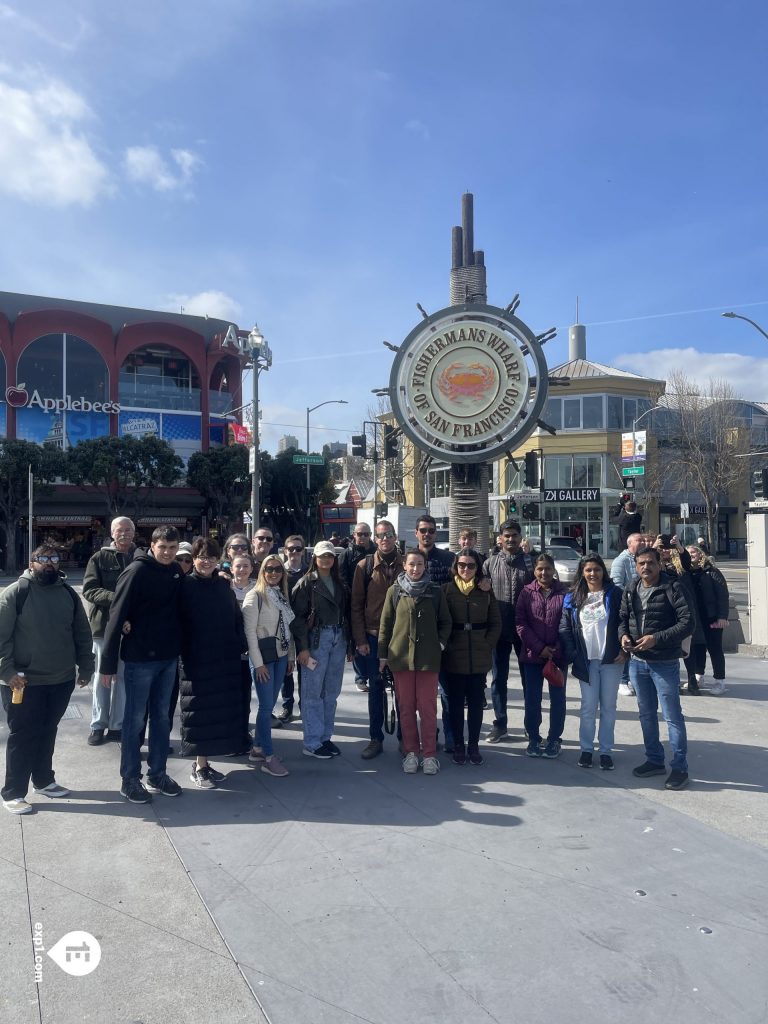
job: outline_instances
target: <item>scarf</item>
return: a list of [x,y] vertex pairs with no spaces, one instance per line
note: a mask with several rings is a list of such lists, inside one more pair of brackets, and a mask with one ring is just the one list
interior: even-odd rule
[[419,580],[414,581],[409,578],[404,571],[399,574],[397,578],[397,582],[403,592],[414,600],[416,600],[424,595],[430,583],[428,570],[427,569]]
[[475,586],[475,580],[471,579],[466,581],[456,576],[454,581],[460,592],[465,596],[469,594]]

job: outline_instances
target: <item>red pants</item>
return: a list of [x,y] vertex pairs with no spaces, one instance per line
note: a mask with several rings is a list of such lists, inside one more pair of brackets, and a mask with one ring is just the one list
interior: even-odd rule
[[[438,672],[411,671],[393,672],[399,712],[404,754],[412,753],[419,754],[420,746],[424,757],[436,757],[437,718],[436,708],[437,702]],[[418,710],[421,730],[421,743],[419,737],[419,729],[416,716]]]

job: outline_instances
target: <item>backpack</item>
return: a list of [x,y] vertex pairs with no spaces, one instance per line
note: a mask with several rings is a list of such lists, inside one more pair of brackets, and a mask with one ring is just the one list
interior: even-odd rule
[[[25,577],[19,577],[16,595],[16,614],[17,618],[20,616],[29,594],[30,580]],[[68,584],[64,583],[63,585],[70,595],[73,603],[73,623],[79,602],[79,597],[72,587]]]

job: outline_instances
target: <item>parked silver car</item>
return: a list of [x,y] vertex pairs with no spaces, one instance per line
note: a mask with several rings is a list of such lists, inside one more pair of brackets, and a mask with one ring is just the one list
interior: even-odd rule
[[553,546],[546,549],[547,553],[554,559],[556,574],[559,580],[565,584],[571,584],[575,579],[577,572],[580,556],[579,552],[568,546]]

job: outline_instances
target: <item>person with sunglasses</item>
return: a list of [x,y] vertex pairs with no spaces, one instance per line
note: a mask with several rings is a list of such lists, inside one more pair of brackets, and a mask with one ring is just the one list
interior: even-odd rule
[[618,630],[622,591],[612,580],[600,555],[591,551],[580,559],[576,577],[570,592],[565,597],[559,630],[564,657],[572,666],[573,674],[580,680],[581,697],[579,739],[580,745],[579,767],[592,768],[596,724],[598,708],[600,712],[598,739],[600,769],[614,770],[612,757],[618,695],[623,665],[628,659],[619,645]]
[[332,740],[338,696],[341,690],[345,661],[352,658],[349,610],[351,597],[340,575],[334,546],[326,540],[315,545],[310,569],[294,588],[291,601],[296,616],[292,624],[297,652],[297,661],[302,667],[302,713],[305,755],[327,760],[342,753]]
[[[231,575],[231,586],[236,599],[241,609],[246,596],[256,586],[256,580],[253,575],[254,571],[254,562],[246,544],[246,550],[234,552],[228,573],[218,571],[222,577],[227,578]],[[233,752],[233,756],[239,756],[250,753],[252,746],[250,732],[250,716],[253,679],[251,662],[248,655],[245,651],[241,658],[242,696],[243,704],[243,740]]]
[[180,567],[184,575],[188,575],[192,572],[193,568],[192,545],[188,542],[182,540],[179,545],[176,556],[176,560]]
[[190,779],[199,789],[212,789],[226,777],[209,765],[209,757],[229,755],[242,741],[242,688],[241,655],[247,648],[242,615],[229,583],[215,571],[221,553],[218,543],[211,538],[199,537],[192,546],[193,571],[182,580],[180,603],[182,642],[180,669],[181,737],[181,757],[194,757]]
[[[241,533],[236,533],[228,536],[224,543],[222,558],[218,568],[219,575],[226,575],[231,581],[232,577],[231,565],[236,555],[245,554],[250,556],[251,550],[251,544],[247,536]],[[257,570],[255,569],[253,575],[255,580]]]
[[[371,540],[371,527],[366,523],[362,522],[356,524],[353,531],[351,543],[342,553],[339,558],[339,573],[349,592],[352,592],[353,582],[356,569],[359,563],[367,557],[376,553],[376,546]],[[355,685],[360,692],[368,692],[371,684],[370,668],[368,660],[356,650],[353,659],[353,665],[355,677]]]
[[[478,748],[485,700],[485,682],[492,663],[492,654],[501,632],[501,616],[492,590],[482,590],[477,585],[481,578],[482,559],[479,553],[464,546],[456,556],[452,568],[452,581],[442,585],[453,623],[451,635],[442,661],[453,740],[453,763],[462,767],[468,759],[472,765],[480,766],[485,762]],[[467,744],[464,743],[464,716],[465,702],[467,710]]]
[[[296,585],[306,572],[309,565],[304,538],[300,535],[291,535],[286,539],[283,551],[283,562],[286,572],[286,579],[290,598]],[[298,709],[301,713],[301,666],[296,662],[292,671],[286,673],[281,691],[282,703],[282,708],[277,717],[282,724],[293,720],[295,703],[294,694],[298,689]]]
[[71,792],[56,782],[52,762],[58,725],[66,710],[76,682],[81,687],[87,686],[95,669],[91,630],[82,603],[59,571],[60,558],[57,548],[44,543],[32,552],[28,568],[19,580],[5,588],[0,597],[0,695],[7,718],[9,732],[5,752],[5,778],[1,793],[4,809],[16,815],[33,813],[34,807],[26,801],[30,780],[35,793],[51,798],[67,798]]
[[255,740],[249,755],[249,763],[260,768],[262,772],[277,777],[286,777],[290,773],[273,750],[272,733],[272,713],[287,671],[292,670],[295,659],[295,647],[290,628],[295,615],[289,599],[285,569],[278,555],[267,555],[261,564],[255,587],[247,596],[243,605],[245,628],[258,703]]
[[258,572],[262,562],[267,555],[273,553],[274,545],[274,536],[272,531],[269,527],[261,526],[254,530],[252,545],[252,553],[254,560],[256,572]]

